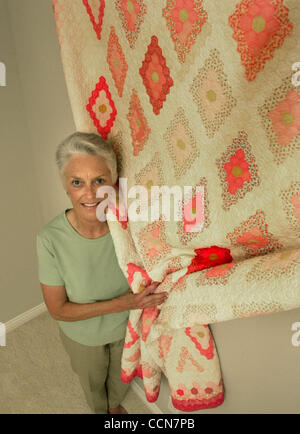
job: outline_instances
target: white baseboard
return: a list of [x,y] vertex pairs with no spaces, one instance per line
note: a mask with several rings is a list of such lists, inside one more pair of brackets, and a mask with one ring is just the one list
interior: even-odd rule
[[134,392],[135,392],[144,404],[145,405],[149,408],[150,412],[149,414],[164,414],[161,410],[155,403],[151,403],[147,401],[145,394],[145,392],[138,383],[134,380],[131,383],[131,387],[133,391]]
[[47,310],[45,303],[43,303],[27,311],[20,315],[5,323],[5,327],[7,333],[15,329],[38,316]]

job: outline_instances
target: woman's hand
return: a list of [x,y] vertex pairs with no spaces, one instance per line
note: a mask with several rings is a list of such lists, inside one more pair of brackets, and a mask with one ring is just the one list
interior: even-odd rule
[[156,294],[152,294],[161,282],[152,282],[150,285],[146,286],[144,290],[137,294],[135,294],[130,290],[118,298],[119,302],[120,300],[122,310],[144,309],[145,308],[156,306],[162,304],[166,300],[168,296],[168,292],[163,292]]

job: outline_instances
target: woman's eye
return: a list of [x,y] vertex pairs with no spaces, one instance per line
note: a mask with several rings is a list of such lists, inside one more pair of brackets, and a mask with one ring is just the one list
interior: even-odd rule
[[99,180],[98,178],[96,182],[99,184],[101,184],[105,181],[104,180],[103,178],[99,178]]
[[78,180],[73,180],[72,183],[74,186],[79,186],[80,185],[80,181]]

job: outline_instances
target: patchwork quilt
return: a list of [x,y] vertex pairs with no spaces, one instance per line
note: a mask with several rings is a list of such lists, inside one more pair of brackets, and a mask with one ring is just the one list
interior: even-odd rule
[[[124,184],[128,191],[138,185],[148,194],[146,202],[129,193],[127,210],[118,205],[107,213],[119,263],[133,292],[137,293],[152,281],[162,282],[156,290],[169,292],[168,300],[158,307],[130,311],[122,362],[122,381],[129,382],[136,376],[142,377],[147,399],[152,402],[158,397],[162,372],[167,377],[174,407],[185,412],[215,407],[224,401],[224,387],[218,355],[209,324],[256,315],[273,313],[300,307],[300,157],[300,0],[52,0],[62,61],[77,131],[96,132],[111,143],[118,157],[119,175],[127,184],[119,182],[119,192],[125,196]],[[172,203],[170,219],[161,208],[155,219],[135,219],[128,211],[134,209],[141,213],[150,210],[153,186],[189,188],[187,194]],[[177,212],[183,218],[174,219]],[[164,196],[164,203],[172,200]]]

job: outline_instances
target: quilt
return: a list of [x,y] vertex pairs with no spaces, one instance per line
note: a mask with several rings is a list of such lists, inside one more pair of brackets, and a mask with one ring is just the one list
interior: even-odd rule
[[136,376],[142,377],[147,401],[154,402],[158,397],[162,372],[167,378],[174,407],[185,412],[215,407],[224,402],[224,388],[218,352],[208,324],[288,310],[300,307],[300,77],[300,0],[52,0],[63,68],[77,131],[97,132],[114,147],[118,160],[120,201],[109,209],[108,220],[119,263],[133,292],[137,293],[152,281],[161,282],[156,291],[168,291],[168,300],[158,307],[130,311],[122,361],[122,380],[129,383]]

